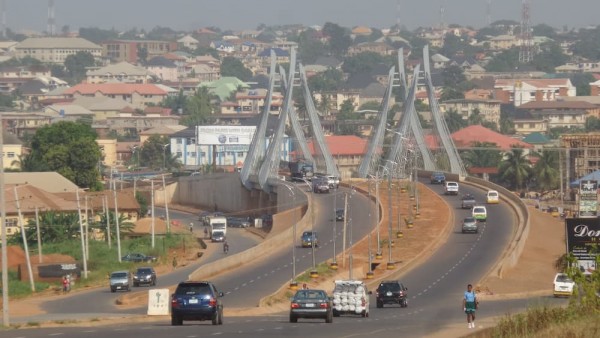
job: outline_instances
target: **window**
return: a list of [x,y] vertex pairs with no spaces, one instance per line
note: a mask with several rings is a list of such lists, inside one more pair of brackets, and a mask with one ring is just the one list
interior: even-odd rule
[[237,152],[237,157],[244,157],[244,152]]
[[196,152],[189,152],[189,156],[192,157],[194,157],[195,159],[196,155]]
[[176,142],[178,144],[182,144],[182,139],[177,139]]
[[15,153],[13,152],[8,152],[7,155],[8,158],[13,158],[15,157]]
[[182,152],[177,152],[176,154],[177,158],[181,158],[182,156]]

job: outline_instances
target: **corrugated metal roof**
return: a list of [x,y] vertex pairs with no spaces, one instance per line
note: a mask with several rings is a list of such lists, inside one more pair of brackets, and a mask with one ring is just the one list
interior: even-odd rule
[[24,40],[15,47],[17,49],[45,49],[43,48],[52,49],[60,48],[65,49],[95,49],[102,50],[102,47],[85,39],[81,38],[52,37],[51,37],[46,37],[42,38],[28,38]]

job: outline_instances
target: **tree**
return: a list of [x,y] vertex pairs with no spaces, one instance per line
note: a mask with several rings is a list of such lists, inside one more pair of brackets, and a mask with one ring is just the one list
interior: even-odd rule
[[97,136],[93,129],[88,125],[72,122],[62,121],[38,129],[31,142],[31,152],[23,161],[31,164],[23,165],[23,170],[32,168],[56,171],[79,186],[86,188],[97,189],[97,185],[99,176],[98,165],[101,159],[101,153],[98,145],[95,141]]
[[532,32],[534,36],[543,36],[547,37],[551,39],[555,39],[557,34],[554,28],[546,24],[541,23],[543,24],[539,24],[532,27]]
[[[40,228],[40,236],[42,243],[58,243],[80,237],[80,231],[78,213],[61,213],[53,211],[40,213],[38,221]],[[37,236],[36,221],[34,217],[28,220],[28,226],[26,230],[26,237],[28,242],[37,242]]]
[[141,215],[140,218],[148,214],[148,203],[147,199],[142,193],[138,192],[136,192],[135,197],[137,201],[140,206],[139,214]]
[[298,39],[298,49],[300,58],[304,64],[310,64],[314,63],[317,59],[319,57],[326,54],[326,46],[319,40],[317,36],[317,32],[313,29],[309,29],[299,34]]
[[334,23],[328,22],[324,24],[322,31],[325,35],[329,37],[329,47],[332,54],[338,57],[345,55],[352,42],[351,38],[348,32],[342,27]]
[[562,51],[562,49],[558,43],[554,42],[548,42],[541,45],[539,53],[537,53],[531,62],[535,69],[541,71],[554,73],[555,67],[565,64],[568,60],[568,58]]
[[220,58],[219,53],[216,49],[209,47],[202,46],[198,46],[193,52],[192,50],[192,54],[196,56],[200,56],[209,55],[217,59],[219,59]]
[[486,66],[486,70],[490,72],[513,72],[518,68],[519,64],[519,48],[510,48],[512,49],[505,50],[494,56]]
[[460,90],[453,87],[444,87],[441,94],[440,99],[440,101],[444,102],[445,101],[457,99],[464,99],[465,97],[463,93]]
[[93,55],[88,52],[77,52],[76,54],[68,55],[65,59],[64,65],[68,74],[70,78],[70,82],[74,84],[81,82],[86,76],[87,68],[91,67],[95,65],[95,61]]
[[[108,230],[106,226],[107,222],[107,217],[110,225],[110,237],[112,241],[116,240],[116,219],[114,211],[109,211],[107,216],[105,212],[98,212],[99,222],[94,222],[90,224],[92,229],[96,229],[102,231],[104,235],[105,240],[108,241]],[[119,213],[119,232],[122,237],[124,233],[132,232],[134,225],[123,213]]]
[[484,118],[481,113],[479,109],[475,108],[469,116],[468,119],[468,124],[471,125],[480,125],[484,122]]
[[181,123],[190,127],[201,125],[209,122],[214,109],[212,102],[213,97],[209,92],[207,87],[199,87],[193,96],[187,98],[184,111],[184,116]]
[[341,85],[343,81],[343,73],[336,69],[330,67],[325,71],[309,78],[308,81],[309,88],[315,92],[333,91],[338,90]]
[[522,189],[528,181],[532,170],[531,165],[522,148],[512,148],[512,150],[506,153],[504,161],[500,164],[499,169],[500,179],[511,188]]
[[472,145],[473,149],[467,151],[462,153],[462,157],[465,164],[468,168],[494,168],[498,166],[502,160],[502,154],[498,147],[495,143],[487,142],[474,142]]
[[244,66],[240,60],[233,57],[226,57],[222,60],[221,67],[221,76],[225,77],[229,76],[238,78],[242,81],[249,81],[253,76],[252,72]]
[[173,156],[171,155],[169,146],[165,147],[165,145],[169,144],[169,138],[165,136],[152,135],[143,144],[140,151],[140,160],[146,167],[155,168],[163,168],[169,169],[175,167],[179,167],[179,162],[175,161]]
[[11,110],[15,106],[14,102],[14,98],[10,95],[0,94],[0,109],[3,110]]
[[452,65],[447,67],[442,71],[442,75],[444,86],[456,86],[466,80],[463,69],[457,65]]
[[363,72],[368,72],[374,69],[377,65],[381,64],[392,65],[394,61],[390,58],[386,58],[377,53],[373,52],[363,52],[346,58],[342,66],[342,70],[347,73],[353,74]]
[[355,113],[353,103],[349,98],[342,103],[340,110],[335,119],[339,122],[337,125],[337,133],[341,135],[358,135],[358,126],[349,124],[343,122],[351,120],[357,120],[360,118],[359,114]]
[[590,83],[596,82],[594,76],[590,73],[576,73],[570,75],[569,78],[576,89],[577,96],[588,96],[591,94],[591,90]]
[[507,135],[511,135],[515,134],[516,131],[513,120],[510,118],[505,117],[501,117],[500,120],[500,133]]
[[137,52],[137,62],[142,65],[146,65],[146,64],[148,60],[149,53],[147,48],[143,47],[142,47],[138,45]]
[[575,42],[571,48],[572,52],[576,55],[592,60],[596,60],[600,59],[600,26],[596,26],[595,28],[591,29],[580,29],[576,37]]
[[180,90],[177,96],[167,96],[160,104],[160,106],[164,107],[169,108],[171,109],[173,113],[179,113],[180,109],[183,110],[186,104],[187,99],[183,92],[183,90]]
[[535,175],[535,179],[538,186],[540,188],[543,190],[550,190],[558,188],[559,184],[559,169],[558,171],[559,164],[558,153],[555,151],[543,150],[539,155],[538,160],[534,166],[533,171]]
[[600,119],[595,116],[590,116],[586,119],[585,124],[585,131],[587,132],[591,132],[600,130]]
[[456,110],[452,109],[448,111],[447,111],[444,117],[446,123],[449,131],[451,133],[453,133],[467,126],[467,123],[463,118]]
[[111,30],[106,30],[98,28],[93,27],[91,28],[79,28],[79,35],[80,37],[95,43],[100,43],[108,40],[117,39],[119,36],[117,31],[113,29]]

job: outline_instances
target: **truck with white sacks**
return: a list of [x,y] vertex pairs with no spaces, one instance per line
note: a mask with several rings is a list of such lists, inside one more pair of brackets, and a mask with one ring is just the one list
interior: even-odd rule
[[332,302],[333,306],[333,316],[338,317],[343,314],[351,314],[360,315],[363,317],[369,317],[369,293],[366,285],[363,281],[357,280],[336,280],[333,292]]

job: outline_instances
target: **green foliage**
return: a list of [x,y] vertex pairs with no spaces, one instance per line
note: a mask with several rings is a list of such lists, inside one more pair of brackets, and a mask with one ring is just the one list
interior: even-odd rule
[[393,63],[393,59],[389,57],[384,57],[377,53],[373,52],[363,52],[346,58],[342,66],[342,70],[347,73],[353,74],[363,72],[368,72],[374,69],[377,65],[381,64],[392,65]]
[[493,167],[497,167],[502,160],[502,152],[498,148],[498,147],[495,143],[485,142],[474,142],[472,146],[474,148],[466,151],[461,154],[467,168],[476,167],[482,167],[486,168]]
[[25,56],[25,57],[17,59],[18,58],[12,58],[6,61],[0,63],[0,66],[5,67],[18,67],[22,66],[24,67],[35,66],[39,66],[43,64],[40,60],[33,58],[29,56]]
[[548,190],[557,189],[559,186],[559,157],[556,151],[543,150],[539,155],[538,161],[534,165],[533,171],[537,186],[543,190]]
[[577,96],[589,96],[591,93],[590,83],[595,82],[594,76],[590,73],[576,73],[568,76],[574,86],[576,87]]
[[584,133],[585,129],[581,128],[571,127],[555,127],[550,129],[548,134],[551,139],[557,139],[563,134],[575,134]]
[[173,113],[178,113],[179,109],[183,109],[185,107],[187,98],[186,97],[183,92],[183,90],[180,90],[177,96],[167,96],[160,104],[160,106],[164,107],[169,108],[171,109]]
[[248,81],[253,77],[252,71],[246,68],[239,59],[232,57],[226,57],[222,60],[221,67],[221,76],[226,77],[236,77],[242,81]]
[[555,39],[557,35],[555,29],[552,27],[546,24],[541,23],[543,24],[539,24],[532,27],[532,32],[534,36],[543,36],[547,37],[551,39]]
[[64,65],[68,75],[69,75],[69,83],[75,84],[80,82],[86,78],[86,74],[87,68],[91,67],[95,65],[95,61],[93,55],[88,52],[77,52],[76,54],[68,55],[65,59]]
[[467,126],[467,122],[456,110],[452,109],[448,111],[445,114],[444,118],[447,125],[450,133],[453,133]]
[[465,76],[463,69],[459,66],[455,65],[452,65],[447,67],[442,71],[442,75],[444,86],[455,86],[467,80]]
[[208,88],[204,87],[198,88],[193,96],[187,98],[184,111],[184,116],[181,123],[189,127],[205,124],[211,121],[211,116],[215,109],[212,102],[214,97],[209,93]]
[[505,117],[501,117],[500,120],[500,133],[507,135],[513,135],[516,131],[515,127],[514,126],[514,121],[510,118]]
[[505,50],[494,56],[492,60],[486,65],[486,70],[490,72],[513,72],[518,68],[519,64],[519,52],[518,48],[510,48],[512,49]]
[[145,167],[156,168],[164,168],[168,169],[177,168],[181,165],[170,152],[170,148],[168,145],[170,142],[167,136],[151,135],[144,143],[141,148],[140,155],[140,163],[143,163]]
[[327,47],[319,40],[317,36],[317,32],[313,29],[309,29],[302,32],[298,37],[298,49],[300,58],[304,64],[311,64],[315,62],[317,58],[327,53]]
[[592,60],[600,60],[600,26],[596,26],[595,28],[589,29],[580,29],[577,35],[575,42],[571,48],[572,51],[575,55]]
[[110,30],[106,30],[94,27],[88,28],[83,27],[79,29],[79,35],[80,37],[95,43],[100,43],[104,41],[115,39],[119,38],[119,34],[115,29]]
[[[8,286],[9,284],[8,293],[10,298],[15,299],[22,298],[31,294],[31,286],[29,280],[21,281],[18,277],[17,271],[8,270]],[[50,284],[46,282],[34,282],[35,287],[36,291],[41,291],[49,288]]]
[[522,189],[528,181],[532,173],[531,163],[529,161],[522,148],[513,148],[511,151],[506,153],[506,157],[499,167],[499,171],[500,179],[509,187],[518,189]]
[[192,50],[192,54],[196,56],[200,56],[209,55],[217,59],[219,59],[220,58],[219,53],[216,49],[210,47],[198,46],[193,52]]
[[454,87],[444,87],[440,96],[440,99],[442,102],[450,100],[459,99],[464,99],[464,93],[458,89]]
[[[79,238],[80,232],[78,213],[61,213],[53,211],[48,211],[39,214],[40,237],[43,244],[52,243],[65,241]],[[28,223],[28,226],[26,230],[26,236],[28,243],[37,243],[37,235],[35,219],[31,218]],[[19,237],[15,236],[10,238],[17,241],[15,244],[22,244]]]
[[89,125],[71,122],[62,121],[38,129],[31,142],[31,152],[26,158],[27,164],[22,166],[23,170],[34,168],[56,171],[79,186],[89,188],[95,187],[99,177],[98,164],[101,158],[101,153],[99,147],[95,141],[97,135]]
[[339,70],[333,68],[329,68],[324,72],[311,77],[308,80],[308,84],[310,89],[315,92],[333,91],[338,90],[343,81],[343,73]]
[[4,111],[5,110],[10,110],[15,107],[14,101],[14,97],[10,95],[0,94],[0,110]]
[[340,111],[335,118],[342,123],[337,124],[337,134],[344,135],[357,135],[359,131],[357,125],[351,125],[343,123],[343,121],[356,120],[360,119],[360,115],[354,111],[354,105],[350,99],[344,101],[340,107]]
[[149,54],[148,49],[139,45],[138,44],[137,53],[137,62],[142,65],[146,65],[146,62],[147,64]]
[[136,192],[135,198],[140,206],[140,215],[147,215],[148,211],[148,202],[145,196],[139,192]]
[[334,23],[326,22],[324,25],[322,30],[325,35],[329,37],[329,46],[331,53],[335,56],[340,57],[345,55],[352,42],[349,32],[344,28]]
[[590,116],[586,119],[585,126],[585,131],[587,132],[591,132],[600,130],[600,119],[595,116]]
[[568,60],[568,56],[562,53],[562,49],[558,43],[554,42],[548,42],[541,45],[539,53],[536,54],[532,62],[532,64],[536,70],[553,73],[556,67],[565,64]]

